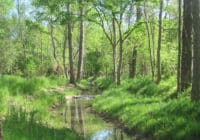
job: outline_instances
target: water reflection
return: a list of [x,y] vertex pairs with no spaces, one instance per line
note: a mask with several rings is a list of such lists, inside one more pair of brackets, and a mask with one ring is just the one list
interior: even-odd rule
[[134,138],[130,138],[132,137],[126,135],[121,129],[116,128],[111,124],[109,124],[102,120],[100,117],[96,116],[89,111],[88,112],[87,104],[91,101],[87,99],[90,97],[85,98],[85,95],[84,98],[79,97],[77,98],[69,97],[65,98],[67,99],[66,103],[67,103],[64,110],[65,117],[64,119],[67,126],[68,127],[74,130],[81,135],[84,139],[91,140],[131,140]]

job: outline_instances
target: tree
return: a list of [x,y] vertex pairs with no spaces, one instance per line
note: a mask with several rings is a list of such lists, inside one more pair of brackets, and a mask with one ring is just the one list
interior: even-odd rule
[[[91,20],[98,24],[102,28],[104,33],[111,45],[113,50],[113,71],[114,79],[115,83],[119,85],[121,80],[121,72],[122,68],[123,58],[124,43],[126,39],[130,36],[133,31],[135,26],[129,26],[129,28],[127,29],[123,28],[127,25],[124,25],[124,19],[123,17],[127,14],[129,14],[128,9],[129,6],[132,6],[133,2],[134,1],[126,0],[117,1],[110,0],[108,1],[99,1],[94,5],[98,16],[97,17],[98,20],[97,21]],[[117,54],[117,47],[119,44],[119,60]]]
[[51,40],[53,51],[53,57],[55,61],[55,63],[56,61],[58,65],[57,53],[56,48],[56,46],[54,34],[54,27],[52,19],[49,24],[50,24],[50,34]]
[[67,34],[67,24],[64,31],[64,35],[63,48],[63,64],[65,77],[68,79],[69,75],[68,74],[68,70],[66,64],[66,55],[67,41],[67,37],[68,39]]
[[[144,3],[144,8],[145,22],[147,32],[148,42],[149,54],[150,58],[151,70],[152,75],[152,79],[154,79],[154,64],[152,52],[151,43],[151,33],[150,28],[147,17],[146,4],[146,0]],[[152,41],[153,43],[153,38]]]
[[184,4],[183,21],[182,38],[182,46],[181,63],[181,83],[180,87],[181,91],[183,91],[189,87],[191,83],[191,75],[192,57],[192,1],[190,0],[184,0]]
[[85,39],[85,34],[84,29],[85,31],[84,26],[84,9],[83,0],[79,0],[80,17],[80,36],[79,49],[79,53],[78,68],[77,79],[78,81],[82,79],[83,75],[84,57],[85,45],[84,43]]
[[70,83],[75,84],[74,68],[74,63],[73,54],[73,50],[72,35],[72,17],[71,4],[69,1],[67,4],[67,11],[69,16],[68,19],[68,24],[67,22],[68,26],[68,38],[69,52],[69,56],[70,72]]
[[199,101],[200,99],[200,77],[199,79],[200,75],[200,25],[199,27],[200,23],[200,14],[199,16],[200,10],[200,1],[198,0],[193,0],[192,3],[192,12],[193,18],[196,20],[193,20],[193,24],[194,36],[193,34],[194,40],[194,60],[192,61],[194,61],[193,65],[194,63],[193,70],[193,78],[192,89],[192,93],[191,97],[193,101]]
[[158,41],[157,56],[157,81],[156,81],[158,85],[160,83],[161,79],[161,62],[160,55],[162,40],[162,20],[163,6],[163,0],[160,0],[160,5],[159,20],[159,28]]
[[[138,52],[137,47],[139,46],[135,45],[134,46],[132,52],[132,54],[130,62],[130,67],[129,76],[130,78],[134,78],[136,75],[137,60],[137,56]],[[137,23],[141,20],[142,14],[142,9],[138,0],[135,2],[137,2],[136,9],[136,23]],[[133,6],[129,7],[132,8],[132,7]],[[130,18],[129,21],[130,22]],[[128,24],[130,25],[130,23]],[[131,9],[130,10],[131,12]],[[130,17],[131,19],[131,16]]]
[[181,35],[181,31],[182,17],[182,0],[179,0],[178,3],[178,10],[179,8],[178,12],[179,10],[178,14],[179,12],[178,27],[178,62],[177,77],[177,91],[180,92],[181,90],[181,44],[182,40]]

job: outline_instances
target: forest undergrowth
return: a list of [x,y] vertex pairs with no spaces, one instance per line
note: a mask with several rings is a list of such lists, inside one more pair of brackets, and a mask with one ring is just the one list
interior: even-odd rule
[[[111,118],[114,118],[121,122],[124,126],[137,132],[142,132],[146,137],[150,137],[154,139],[179,140],[188,140],[190,139],[195,140],[199,139],[200,135],[200,125],[199,121],[200,111],[200,103],[191,102],[190,95],[191,88],[182,93],[176,93],[176,78],[172,76],[173,77],[167,77],[158,85],[149,78],[147,77],[139,77],[133,80],[127,79],[122,82],[121,86],[117,87],[112,84],[104,89],[102,96],[97,97],[93,102],[93,107],[96,112],[106,115]],[[98,85],[104,85],[104,81],[109,81],[104,78],[100,78],[103,79],[98,81]]]

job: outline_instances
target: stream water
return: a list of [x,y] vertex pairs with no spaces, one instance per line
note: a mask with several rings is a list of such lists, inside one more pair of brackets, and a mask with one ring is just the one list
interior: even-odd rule
[[135,140],[132,137],[127,135],[122,129],[118,128],[113,124],[105,121],[100,117],[91,112],[91,108],[87,105],[91,102],[92,98],[93,97],[87,96],[78,96],[80,97],[72,98],[68,98],[66,102],[66,105],[63,111],[64,111],[64,117],[67,127],[72,129],[81,135],[84,139],[89,140]]

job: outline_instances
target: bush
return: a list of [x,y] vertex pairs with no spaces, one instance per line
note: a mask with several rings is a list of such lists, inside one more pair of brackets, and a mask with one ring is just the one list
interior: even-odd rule
[[109,77],[100,77],[96,79],[95,82],[97,87],[102,90],[108,89],[113,82],[113,78]]

